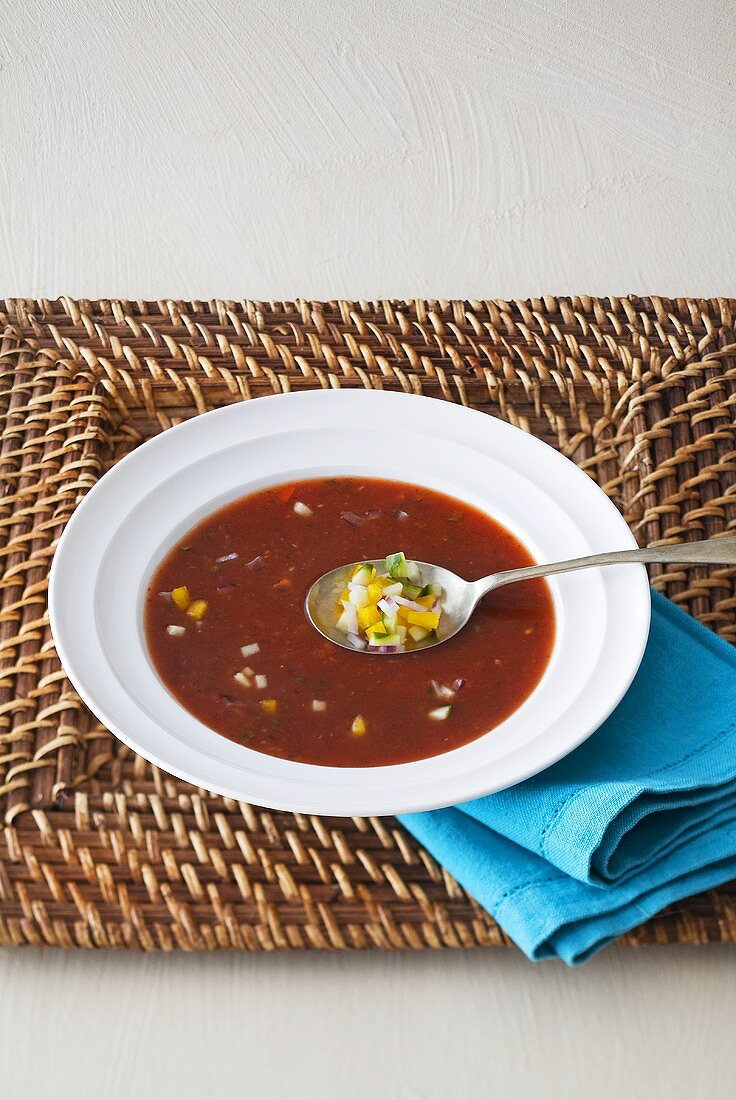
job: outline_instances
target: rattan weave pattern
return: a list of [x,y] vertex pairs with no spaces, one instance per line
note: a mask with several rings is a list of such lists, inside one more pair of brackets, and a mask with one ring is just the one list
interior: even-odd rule
[[[231,302],[16,300],[0,303],[0,480],[0,814],[0,944],[44,943],[68,947],[110,946],[149,949],[410,948],[504,944],[499,928],[393,820],[325,819],[271,812],[217,797],[166,776],[121,745],[86,711],[59,667],[47,627],[46,580],[54,545],[76,503],[110,465],[146,438],[187,417],[230,402],[311,387],[361,386],[402,389],[474,406],[533,432],[560,449],[596,479],[623,512],[642,544],[699,537],[736,528],[736,302],[732,300],[547,298],[529,301]],[[736,941],[736,884],[688,901],[625,937],[626,943]],[[658,569],[653,583],[723,636],[736,642],[734,570]]]

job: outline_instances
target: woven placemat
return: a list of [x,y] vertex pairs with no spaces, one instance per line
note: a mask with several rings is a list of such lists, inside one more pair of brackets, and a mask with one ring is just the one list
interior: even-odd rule
[[[147,764],[110,735],[82,705],[57,662],[47,623],[45,583],[55,544],[76,503],[108,468],[142,441],[183,419],[231,402],[306,388],[347,386],[406,390],[473,406],[532,432],[561,450],[597,481],[625,515],[641,544],[703,537],[736,527],[736,345],[733,300],[597,299],[584,297],[525,301],[230,302],[17,300],[1,303],[0,561],[0,810],[4,823],[0,853],[0,944],[181,949],[412,948],[506,944],[498,927],[393,819],[328,819],[272,812],[196,790]],[[736,883],[679,904],[623,939],[627,943],[736,941]],[[727,639],[736,641],[734,571],[677,567],[652,571],[655,586]]]

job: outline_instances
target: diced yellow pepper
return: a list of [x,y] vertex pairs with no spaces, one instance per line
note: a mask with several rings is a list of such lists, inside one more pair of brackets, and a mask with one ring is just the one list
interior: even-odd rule
[[367,729],[367,723],[362,715],[357,715],[353,721],[351,728],[351,733],[358,736],[365,734]]
[[407,622],[408,620],[409,609],[403,606],[399,606],[397,613],[397,619],[402,622]]
[[278,708],[278,703],[276,699],[264,699],[259,702],[261,707],[266,713],[275,714]]
[[198,621],[202,619],[206,612],[208,607],[207,601],[203,599],[196,599],[190,603],[186,611],[187,615]]
[[424,612],[418,612],[411,610],[408,613],[407,619],[410,624],[420,626],[430,630],[436,629],[439,623],[439,616],[437,613],[428,611]]
[[381,597],[382,589],[378,583],[374,582],[368,585],[368,593],[369,603],[376,604]]
[[172,599],[175,604],[180,610],[185,611],[189,606],[191,602],[191,597],[188,588],[185,586],[174,588],[171,593]]
[[349,600],[350,592],[349,588],[345,588],[339,598],[339,601],[345,601]]
[[433,605],[435,601],[436,597],[428,595],[417,598],[416,602],[428,610],[432,610]]
[[358,609],[357,615],[360,628],[364,630],[369,627],[381,621],[381,614],[375,605],[369,605]]
[[382,618],[370,626],[365,629],[365,633],[369,636],[376,634],[386,634],[386,629],[383,623]]

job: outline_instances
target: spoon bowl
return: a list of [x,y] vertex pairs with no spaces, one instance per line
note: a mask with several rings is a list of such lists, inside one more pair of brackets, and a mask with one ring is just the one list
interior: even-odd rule
[[[435,635],[402,652],[416,652],[438,645],[454,636],[467,622],[483,592],[476,592],[478,582],[468,582],[444,567],[420,561],[416,563],[420,568],[423,584],[438,583],[443,589],[441,621]],[[337,645],[354,652],[381,654],[380,648],[370,647],[364,650],[357,650],[343,633],[336,628],[336,614],[340,593],[344,590],[353,570],[360,562],[338,567],[321,576],[309,589],[305,603],[307,617],[318,632]],[[365,559],[365,563],[374,566],[378,572],[385,568],[385,559]]]

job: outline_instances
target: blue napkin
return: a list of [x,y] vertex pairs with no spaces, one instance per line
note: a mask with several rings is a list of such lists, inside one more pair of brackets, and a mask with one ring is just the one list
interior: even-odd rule
[[531,960],[557,956],[573,966],[671,903],[736,877],[736,650],[654,591],[652,625],[644,658],[632,686],[614,713],[580,748],[539,775],[505,791],[447,809],[402,816],[400,820],[498,922]]

